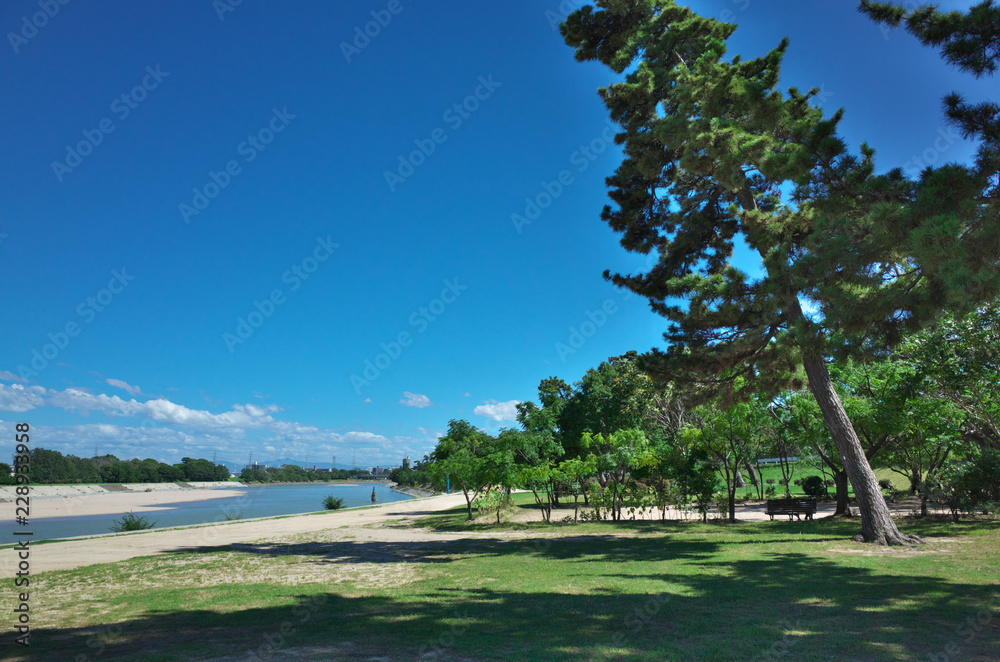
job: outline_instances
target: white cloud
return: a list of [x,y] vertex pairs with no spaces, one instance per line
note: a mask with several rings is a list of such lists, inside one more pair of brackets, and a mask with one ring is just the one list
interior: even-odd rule
[[0,370],[0,380],[7,381],[21,382],[22,383],[27,381],[27,380],[17,375],[7,371]]
[[434,406],[428,396],[409,392],[404,392],[405,399],[399,401],[399,403],[409,407],[424,408]]
[[137,386],[133,386],[122,380],[109,378],[105,382],[112,386],[123,390],[134,396],[142,394],[141,388]]
[[516,405],[522,401],[514,400],[503,402],[493,400],[487,400],[485,404],[477,406],[473,409],[473,414],[487,417],[497,422],[504,421],[516,422],[517,418],[517,412]]
[[220,430],[242,431],[250,429],[257,430],[274,430],[285,429],[288,424],[277,421],[270,414],[281,410],[275,404],[264,407],[251,404],[233,406],[233,411],[216,414],[203,410],[195,410],[163,398],[140,402],[134,399],[126,400],[119,397],[102,394],[95,395],[78,388],[70,388],[63,391],[49,391],[46,404],[86,415],[90,412],[97,411],[112,417],[140,417],[162,424],[198,430]]
[[26,387],[19,384],[8,385],[0,384],[0,411],[23,412],[45,405],[44,397],[46,390],[41,386],[30,386]]
[[[249,451],[262,461],[313,458],[337,455],[340,460],[356,455],[360,466],[396,466],[406,454],[420,456],[431,451],[436,440],[435,430],[423,430],[426,436],[388,436],[365,430],[334,430],[276,418],[282,407],[274,404],[235,404],[231,410],[218,413],[190,408],[162,397],[157,399],[137,399],[90,392],[80,386],[57,390],[36,386],[0,384],[0,411],[21,412],[48,406],[62,409],[87,417],[94,413],[104,414],[110,421],[58,426],[33,425],[33,430],[51,443],[45,447],[90,458],[97,444],[102,451],[123,458],[150,457],[174,463],[184,456],[210,458],[217,452],[220,460],[244,464]],[[434,406],[425,395],[405,393],[412,406]],[[13,422],[0,419],[0,436],[13,428]]]

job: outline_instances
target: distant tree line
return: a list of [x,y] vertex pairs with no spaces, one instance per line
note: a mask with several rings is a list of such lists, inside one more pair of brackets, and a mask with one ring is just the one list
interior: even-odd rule
[[[72,455],[64,455],[58,451],[35,447],[29,452],[31,482],[38,484],[113,483],[139,483],[225,481],[230,477],[230,469],[204,459],[182,458],[181,462],[172,465],[149,458],[143,459],[122,460],[111,454],[93,458],[83,458]],[[10,464],[0,463],[0,484],[14,484]]]
[[361,480],[374,478],[370,471],[363,469],[334,469],[330,471],[308,471],[300,466],[291,464],[286,464],[279,467],[268,467],[264,469],[254,469],[246,468],[238,475],[241,481],[251,483],[307,482],[319,482],[333,480]]

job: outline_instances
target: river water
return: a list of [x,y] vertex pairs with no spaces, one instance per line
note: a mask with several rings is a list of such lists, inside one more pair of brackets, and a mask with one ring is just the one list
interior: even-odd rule
[[[410,499],[410,496],[392,491],[384,484],[311,484],[261,486],[238,488],[244,495],[204,500],[195,500],[163,505],[163,510],[139,513],[156,522],[154,529],[158,528],[224,521],[227,513],[242,513],[243,519],[323,511],[323,498],[330,494],[344,499],[344,508],[371,505],[371,494],[374,487],[378,504]],[[54,518],[31,518],[29,528],[32,532],[32,541],[109,533],[114,521],[120,519],[122,514],[108,514]],[[197,499],[197,492],[186,492],[177,495],[179,500],[187,498]],[[8,521],[5,527],[13,531],[14,522]],[[13,539],[8,530],[7,540]]]

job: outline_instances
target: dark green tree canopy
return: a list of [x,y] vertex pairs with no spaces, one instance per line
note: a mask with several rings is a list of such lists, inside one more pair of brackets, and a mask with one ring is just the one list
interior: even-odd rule
[[[623,130],[615,139],[625,150],[624,162],[608,180],[612,202],[601,214],[631,252],[656,253],[660,262],[646,273],[628,275],[604,273],[608,279],[648,298],[652,309],[670,320],[665,349],[644,356],[643,367],[655,375],[683,380],[742,379],[745,393],[775,393],[793,383],[803,357],[858,352],[872,339],[891,344],[929,320],[942,308],[991,297],[999,290],[997,207],[980,199],[984,178],[972,169],[953,165],[924,173],[918,181],[908,180],[899,168],[877,174],[873,149],[864,144],[855,156],[837,134],[840,109],[827,118],[811,101],[818,90],[777,89],[787,39],[759,58],[724,60],[727,39],[736,27],[703,17],[675,3],[652,0],[601,0],[570,15],[561,30],[579,60],[599,60],[624,78],[598,92]],[[755,280],[734,265],[731,257],[739,241],[760,255],[766,274]],[[807,299],[818,306],[819,315],[811,318],[802,314],[801,303]]]
[[[997,199],[982,196],[989,180],[982,170],[957,164],[926,170],[914,181],[898,167],[879,174],[873,149],[864,143],[854,155],[836,132],[842,109],[827,117],[811,100],[819,91],[778,90],[787,39],[760,57],[723,59],[735,26],[702,17],[670,0],[599,0],[571,14],[560,29],[579,60],[598,60],[621,78],[598,92],[622,130],[615,139],[624,149],[624,161],[608,181],[612,203],[601,214],[628,250],[658,256],[658,264],[645,273],[604,277],[647,298],[652,309],[669,320],[666,349],[645,354],[640,366],[661,381],[714,383],[732,399],[773,396],[796,381],[799,367],[804,371],[857,496],[862,518],[861,540],[883,544],[909,544],[913,539],[898,533],[855,431],[834,388],[825,362],[832,354],[857,355],[872,345],[891,345],[947,309],[959,309],[1000,295],[1000,228]],[[764,274],[755,278],[737,267],[732,258],[739,241],[760,255]],[[814,315],[802,311],[805,303],[817,306]]]

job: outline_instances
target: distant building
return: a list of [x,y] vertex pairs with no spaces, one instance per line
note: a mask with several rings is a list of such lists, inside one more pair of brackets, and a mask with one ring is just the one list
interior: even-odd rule
[[402,468],[406,469],[410,469],[411,467],[411,458],[408,456],[403,458],[402,463]]
[[244,466],[244,470],[261,470],[265,471],[268,469],[268,465],[264,464],[256,463],[252,463],[254,464],[249,464]]

